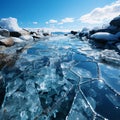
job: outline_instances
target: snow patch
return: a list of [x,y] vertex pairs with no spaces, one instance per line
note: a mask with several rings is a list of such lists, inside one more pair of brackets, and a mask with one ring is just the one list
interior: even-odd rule
[[28,40],[33,39],[33,37],[29,35],[24,35],[19,37],[23,40]]
[[12,37],[15,43],[20,43],[24,42],[22,39],[14,37]]
[[113,50],[107,50],[107,49],[103,51],[100,55],[100,59],[106,61],[106,62],[115,64],[120,65],[120,55],[116,52]]

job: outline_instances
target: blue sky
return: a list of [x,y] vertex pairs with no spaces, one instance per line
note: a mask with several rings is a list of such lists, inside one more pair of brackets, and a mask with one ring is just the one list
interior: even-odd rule
[[[41,27],[48,27],[65,29],[69,28],[70,29],[76,29],[82,26],[89,24],[90,23],[85,23],[81,20],[86,20],[85,15],[89,13],[96,8],[103,8],[107,5],[112,5],[110,4],[117,1],[115,0],[0,0],[0,9],[1,13],[0,14],[0,18],[2,18],[13,17],[18,19],[18,22],[21,27],[32,27],[36,28]],[[82,19],[80,18],[83,16],[84,16]]]

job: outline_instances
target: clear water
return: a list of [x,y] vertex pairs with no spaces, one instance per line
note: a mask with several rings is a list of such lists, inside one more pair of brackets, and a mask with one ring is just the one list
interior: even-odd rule
[[54,37],[47,40],[40,41],[31,46],[27,49],[21,55],[14,66],[5,68],[2,71],[6,85],[6,92],[4,101],[0,110],[0,120],[107,120],[105,119],[114,120],[120,120],[120,69],[113,66],[104,64],[99,62],[99,50],[93,50],[87,42],[76,39],[71,39],[67,37]]

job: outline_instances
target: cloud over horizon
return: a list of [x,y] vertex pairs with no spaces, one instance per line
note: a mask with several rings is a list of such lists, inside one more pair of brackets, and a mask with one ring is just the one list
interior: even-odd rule
[[58,22],[58,20],[52,19],[50,19],[50,20],[45,23],[47,24],[55,24],[55,23],[59,25],[66,23],[71,23],[75,21],[75,20],[76,19],[67,17],[63,19]]
[[60,23],[58,24],[70,23],[74,22],[74,18],[71,18],[67,17],[63,19],[62,19]]
[[57,20],[53,19],[50,20],[45,23],[48,24],[53,24],[59,22]]
[[87,23],[92,25],[95,24],[102,24],[108,22],[114,18],[115,17],[119,15],[120,15],[120,0],[117,0],[117,1],[109,5],[107,5],[101,8],[96,8],[94,9],[89,13],[82,16],[81,16],[79,20],[83,23]]
[[37,25],[39,23],[37,22],[33,22],[34,25]]

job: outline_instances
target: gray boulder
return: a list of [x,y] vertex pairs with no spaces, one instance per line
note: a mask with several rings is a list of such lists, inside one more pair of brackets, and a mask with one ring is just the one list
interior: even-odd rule
[[14,41],[13,38],[9,37],[10,38],[5,38],[0,40],[0,45],[3,45],[7,47],[14,45]]
[[0,29],[0,35],[2,36],[9,37],[10,36],[10,32],[8,30],[4,29]]
[[21,35],[21,33],[16,31],[11,31],[10,34],[11,37],[20,37]]

